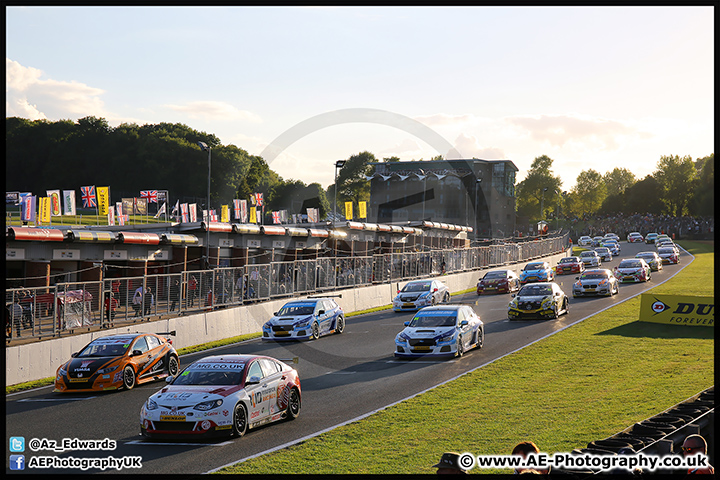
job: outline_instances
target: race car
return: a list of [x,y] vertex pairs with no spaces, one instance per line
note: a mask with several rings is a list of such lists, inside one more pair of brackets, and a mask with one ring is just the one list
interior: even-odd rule
[[582,273],[585,269],[584,265],[580,258],[581,257],[573,256],[571,257],[566,257],[559,260],[558,264],[555,269],[556,274]]
[[630,259],[623,259],[618,266],[615,267],[613,273],[618,280],[622,283],[629,282],[642,282],[649,281],[651,277],[651,270],[648,264],[641,258],[634,258]]
[[590,246],[595,247],[600,246],[605,239],[606,241],[606,238],[602,236],[596,236],[592,238],[592,245]]
[[449,302],[450,298],[450,291],[446,284],[438,280],[415,280],[407,283],[397,294],[393,301],[393,311],[397,312],[404,311],[414,311],[426,306]]
[[472,348],[482,348],[484,341],[484,325],[481,319],[469,305],[440,305],[423,308],[414,315],[412,320],[404,323],[405,328],[397,335],[395,341],[396,347],[394,356],[406,358],[429,356],[442,356],[459,357]]
[[651,269],[651,271],[657,271],[662,270],[663,266],[661,257],[656,252],[650,251],[646,251],[644,252],[640,252],[636,254],[635,258],[640,258],[644,259]]
[[602,242],[601,246],[603,247],[607,247],[610,251],[613,256],[618,256],[621,250],[619,243],[615,240],[611,239],[607,239]]
[[507,293],[517,291],[520,287],[519,279],[513,270],[494,270],[486,273],[478,282],[476,288],[477,295],[481,295],[485,293]]
[[620,240],[620,238],[617,234],[613,233],[606,233],[603,238],[606,239],[612,239],[618,241]]
[[608,247],[604,247],[600,246],[602,247],[596,247],[594,250],[597,252],[600,257],[602,261],[608,261],[608,262],[612,261],[613,254],[612,253]]
[[567,297],[558,284],[554,282],[542,282],[525,285],[521,289],[517,294],[513,294],[513,298],[509,304],[508,309],[508,318],[511,320],[529,318],[558,318],[560,314],[569,313],[569,302]]
[[72,358],[57,369],[53,392],[87,392],[108,391],[122,389],[130,390],[136,385],[160,379],[177,374],[179,367],[178,355],[170,340],[162,335],[175,335],[175,331],[164,334],[144,333],[118,334],[96,338],[78,352],[71,354]]
[[630,232],[627,237],[627,242],[630,243],[634,243],[638,242],[642,243],[644,240],[643,235],[638,232]]
[[278,311],[274,313],[272,318],[263,325],[262,341],[295,340],[315,340],[321,336],[333,333],[339,334],[343,333],[345,326],[344,312],[334,299],[326,297],[320,298],[310,298],[302,300],[295,300],[288,302]]
[[587,236],[581,236],[578,240],[578,246],[586,247],[592,246],[592,242],[593,240],[591,237]]
[[662,247],[658,248],[657,254],[661,259],[662,263],[674,264],[678,264],[680,259],[678,250],[675,248],[669,246],[667,247]]
[[583,263],[586,267],[599,267],[601,264],[601,259],[598,253],[593,250],[588,250],[580,252],[580,258]]
[[301,386],[297,371],[282,361],[267,356],[227,354],[204,357],[186,367],[179,375],[168,379],[165,387],[149,397],[140,409],[140,434],[147,438],[199,438],[225,435],[241,437],[251,428],[285,419],[292,420],[299,416],[301,405]]
[[554,272],[548,262],[540,261],[536,261],[527,263],[520,273],[520,283],[523,285],[530,282],[541,282],[554,280]]
[[572,292],[573,298],[581,296],[598,295],[611,296],[619,292],[619,283],[613,274],[609,269],[594,269],[585,271],[582,275],[576,278],[577,281],[573,284],[573,288]]
[[655,240],[658,236],[658,233],[653,233],[648,233],[645,237],[645,243],[648,244],[654,244]]

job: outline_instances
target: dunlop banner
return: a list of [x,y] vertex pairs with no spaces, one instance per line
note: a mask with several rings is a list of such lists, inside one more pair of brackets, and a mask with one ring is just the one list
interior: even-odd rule
[[639,321],[676,325],[699,326],[714,326],[714,297],[710,296],[661,295],[649,294],[642,294]]

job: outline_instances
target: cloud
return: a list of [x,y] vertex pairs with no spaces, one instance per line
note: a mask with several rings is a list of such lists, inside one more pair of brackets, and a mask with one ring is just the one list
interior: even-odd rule
[[504,120],[524,130],[533,140],[556,147],[562,147],[569,143],[581,145],[591,149],[609,149],[614,150],[620,148],[620,138],[630,136],[641,136],[646,135],[634,128],[618,121],[600,118],[584,117],[572,115],[541,115],[539,116],[524,116],[508,117]]
[[455,144],[456,150],[462,154],[464,158],[476,158],[486,160],[491,160],[506,159],[504,151],[500,148],[492,147],[481,147],[477,138],[474,136],[462,133],[455,139]]
[[6,116],[18,116],[32,120],[43,119],[57,120],[67,118],[71,116],[83,117],[92,115],[100,117],[108,117],[100,97],[105,91],[74,81],[68,82],[42,79],[44,72],[35,68],[23,66],[19,63],[6,58]]
[[175,111],[186,114],[191,118],[211,119],[215,121],[231,121],[238,120],[249,121],[255,123],[261,123],[262,119],[257,115],[251,112],[239,109],[234,106],[224,102],[212,101],[196,101],[181,105],[175,105],[169,104],[164,106]]
[[439,114],[421,116],[416,116],[412,118],[430,127],[449,126],[457,126],[472,123],[476,120],[475,116],[470,114],[454,115],[441,113]]

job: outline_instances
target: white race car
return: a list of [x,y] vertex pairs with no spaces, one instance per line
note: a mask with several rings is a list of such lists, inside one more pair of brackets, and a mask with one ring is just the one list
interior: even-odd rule
[[464,305],[444,305],[426,307],[418,311],[410,322],[404,322],[405,329],[398,334],[395,340],[396,348],[394,355],[398,357],[447,356],[462,356],[464,352],[472,348],[482,348],[484,341],[484,326],[482,321],[470,306]]
[[344,331],[345,325],[344,311],[332,298],[309,298],[304,300],[294,300],[287,303],[267,322],[263,326],[263,341],[276,340],[313,340],[327,334],[334,333],[340,334]]
[[270,357],[263,356],[230,354],[206,357],[191,364],[178,375],[167,379],[168,385],[148,398],[141,408],[140,417],[141,435],[150,438],[193,438],[223,435],[243,436],[249,428],[284,419],[292,420],[299,415],[301,404],[301,392],[300,381],[296,370],[283,362]]

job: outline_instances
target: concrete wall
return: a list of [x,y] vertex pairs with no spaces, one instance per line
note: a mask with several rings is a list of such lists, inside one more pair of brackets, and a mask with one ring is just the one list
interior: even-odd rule
[[[177,349],[261,331],[263,323],[289,299],[285,298],[256,304],[218,310],[135,324],[118,328],[59,338],[6,348],[6,386],[54,376],[58,367],[68,360],[73,353],[78,351],[96,337],[132,332],[151,332],[156,333],[177,331],[172,343]],[[335,299],[346,313],[354,312],[391,304],[398,288],[407,282],[394,283],[349,289],[326,293],[343,297]],[[448,285],[451,292],[457,292],[474,287],[485,270],[446,275],[439,278]],[[553,267],[565,253],[545,258]],[[498,268],[509,268],[519,274],[525,263]]]

